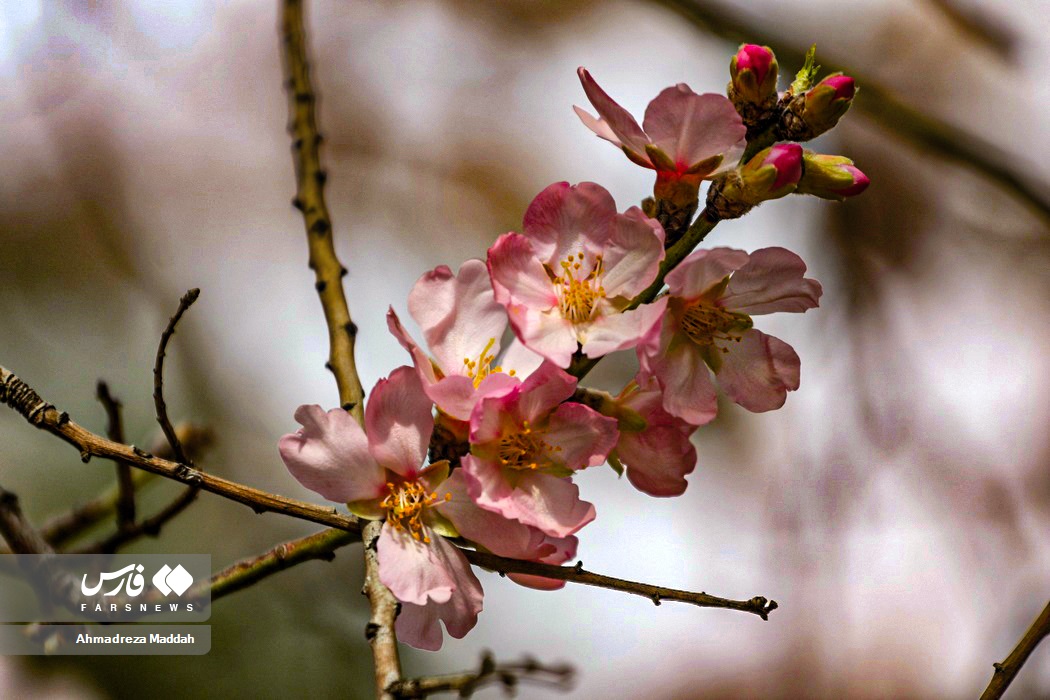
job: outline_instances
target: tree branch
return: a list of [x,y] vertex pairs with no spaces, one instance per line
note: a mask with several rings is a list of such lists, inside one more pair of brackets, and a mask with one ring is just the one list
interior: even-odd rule
[[401,669],[395,627],[395,622],[400,609],[400,604],[380,579],[379,564],[376,545],[380,535],[382,521],[370,521],[364,528],[362,539],[364,545],[365,581],[362,593],[369,598],[372,614],[365,633],[371,647],[374,660],[377,695],[378,700],[390,700],[393,696],[388,689],[401,680]]
[[168,417],[166,404],[163,395],[163,367],[167,345],[185,311],[196,301],[200,293],[200,289],[194,288],[185,293],[180,300],[177,311],[170,319],[161,336],[156,355],[154,370],[154,399],[158,423],[170,445],[176,462],[192,466],[192,462],[187,457],[180,442],[177,434]]
[[[340,514],[333,508],[321,506],[258,490],[190,467],[153,456],[133,446],[122,445],[92,433],[43,400],[19,378],[0,365],[0,401],[16,409],[32,424],[62,439],[77,448],[85,461],[94,456],[110,460],[123,459],[134,467],[184,483],[199,483],[201,489],[251,507],[257,513],[272,512],[328,526],[360,537],[362,526],[357,518]],[[570,567],[517,560],[463,548],[463,553],[472,564],[503,574],[514,573],[534,575],[615,590],[645,597],[656,602],[667,600],[689,603],[701,607],[721,608],[749,612],[765,619],[778,604],[760,596],[744,601],[728,599],[604,576],[583,570],[581,565]],[[315,541],[312,546],[315,556],[301,559],[322,558],[324,545],[334,550],[347,542],[330,535],[333,539],[324,544]],[[6,388],[16,388],[12,394]]]
[[322,139],[316,124],[316,96],[311,85],[301,0],[284,0],[282,29],[291,121],[289,130],[292,135],[297,187],[293,205],[303,213],[309,248],[309,267],[316,272],[315,287],[319,295],[329,331],[330,351],[327,366],[336,377],[341,407],[352,413],[359,423],[363,421],[363,391],[354,358],[357,326],[352,322],[343,288],[342,278],[347,272],[336,256],[332,232],[332,224],[325,200],[323,188],[327,176],[320,163],[319,146]]
[[16,554],[47,554],[53,552],[50,546],[24,515],[21,509],[17,495],[4,489],[0,485],[0,535],[7,543],[11,551]]
[[497,664],[489,652],[485,652],[478,671],[402,680],[388,687],[388,691],[399,700],[422,698],[441,692],[456,692],[461,697],[469,697],[478,689],[489,684],[500,683],[508,694],[513,694],[517,687],[524,681],[546,685],[555,690],[566,691],[571,690],[574,679],[575,671],[570,665],[545,666],[530,657],[515,663]]
[[[118,531],[122,531],[133,526],[136,517],[135,490],[135,485],[130,465],[122,462],[116,462],[118,493],[116,504],[117,525]],[[116,442],[121,443],[125,442],[121,413],[122,403],[113,397],[106,382],[99,379],[96,389],[96,397],[102,404],[107,415],[107,437]]]
[[1003,695],[1018,673],[1030,655],[1043,639],[1050,635],[1050,604],[1049,602],[1006,659],[1001,663],[993,664],[995,670],[989,685],[981,696],[981,700],[996,700]]
[[[1018,173],[1010,158],[997,147],[977,135],[958,128],[904,104],[888,90],[869,78],[848,71],[863,88],[857,94],[855,105],[880,124],[916,145],[934,152],[947,159],[972,168],[998,184],[1036,212],[1045,222],[1050,219],[1050,200],[1047,196],[1048,189],[1044,183],[1036,182]],[[805,52],[796,49],[792,43],[749,23],[744,17],[720,4],[695,0],[657,0],[695,25],[717,36],[736,42],[749,42],[774,46],[781,66],[802,66]],[[822,57],[820,62],[829,73],[845,69]]]

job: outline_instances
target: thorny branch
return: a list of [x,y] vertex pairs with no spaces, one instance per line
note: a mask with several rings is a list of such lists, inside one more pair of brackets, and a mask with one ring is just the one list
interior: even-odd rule
[[[342,281],[347,272],[336,256],[331,220],[324,197],[325,172],[321,167],[319,149],[322,138],[317,126],[316,111],[317,98],[311,83],[307,51],[303,5],[302,0],[285,0],[283,5],[282,30],[291,123],[289,129],[292,135],[297,188],[293,204],[303,213],[309,248],[309,265],[316,273],[315,287],[320,297],[329,332],[330,350],[327,366],[334,374],[339,392],[340,405],[362,425],[364,421],[364,391],[357,371],[354,354],[358,326],[351,319]],[[384,688],[402,677],[394,625],[398,609],[396,598],[379,580],[378,561],[371,548],[365,547],[366,592],[373,612],[367,631],[374,658],[377,698],[389,698]]]
[[1003,662],[993,664],[995,670],[989,685],[981,696],[981,700],[996,700],[1003,695],[1031,654],[1044,638],[1050,635],[1050,604],[1049,602],[1020,640],[1014,649]]
[[177,311],[170,319],[161,336],[156,355],[154,370],[154,400],[158,422],[172,449],[175,461],[192,466],[192,462],[187,457],[179,440],[178,436],[167,415],[167,408],[163,395],[163,366],[168,342],[175,331],[177,325],[184,313],[197,299],[200,293],[200,289],[194,288],[185,293],[180,300]]
[[546,666],[528,656],[520,662],[497,664],[490,652],[485,652],[478,671],[403,680],[388,687],[388,691],[399,700],[422,698],[441,692],[456,692],[461,698],[470,697],[477,690],[485,685],[500,684],[508,694],[512,694],[522,682],[541,684],[555,690],[567,691],[571,689],[576,671],[569,665]]
[[[325,525],[360,537],[362,526],[357,518],[340,514],[333,508],[321,506],[266,492],[154,456],[133,446],[121,445],[95,434],[71,420],[67,414],[46,403],[28,386],[4,367],[0,366],[0,388],[7,386],[21,386],[16,398],[31,395],[29,410],[23,413],[22,402],[15,406],[5,393],[0,393],[0,403],[8,403],[34,425],[64,440],[78,449],[84,462],[94,456],[110,460],[123,459],[134,467],[184,483],[199,482],[201,489],[248,506],[258,513],[272,512]],[[667,600],[690,603],[702,607],[717,607],[753,613],[765,619],[777,604],[762,597],[741,601],[633,582],[584,571],[581,566],[560,566],[507,558],[464,548],[463,553],[472,564],[501,573],[517,573],[534,575],[631,593],[657,601]],[[348,542],[334,537],[328,544],[333,550]],[[260,566],[271,566],[265,555],[258,559]],[[321,558],[319,546],[314,542],[316,556],[301,559]],[[38,403],[47,408],[37,411],[32,409]]]

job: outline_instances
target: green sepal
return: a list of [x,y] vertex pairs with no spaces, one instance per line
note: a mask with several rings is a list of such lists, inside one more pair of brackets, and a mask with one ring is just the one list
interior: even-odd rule
[[460,536],[459,532],[449,520],[433,509],[428,509],[426,517],[426,524],[437,534],[447,538],[454,538]]
[[618,476],[619,478],[623,477],[625,469],[624,465],[619,460],[617,455],[613,452],[608,455],[607,459],[607,463]]
[[369,499],[346,503],[349,510],[355,516],[369,520],[380,520],[384,518],[384,512],[377,499]]

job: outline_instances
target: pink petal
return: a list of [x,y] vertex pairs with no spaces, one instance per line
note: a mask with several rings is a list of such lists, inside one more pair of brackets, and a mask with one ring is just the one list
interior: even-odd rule
[[762,412],[779,408],[785,403],[787,392],[796,390],[800,383],[800,359],[790,346],[777,338],[753,329],[743,334],[740,342],[732,344],[717,375],[719,386],[731,400],[753,412]]
[[[649,143],[649,139],[629,113],[609,97],[597,84],[586,69],[580,67],[577,72],[587,97],[605,124],[618,140],[621,145],[644,157],[645,151],[645,145]],[[603,138],[608,138],[607,133],[595,128],[585,120],[585,124]]]
[[550,362],[545,362],[521,384],[515,407],[515,414],[522,420],[537,422],[544,418],[561,403],[573,395],[577,385],[577,380]]
[[471,495],[479,506],[525,524],[530,525],[553,537],[566,537],[574,533],[595,518],[594,505],[580,500],[578,487],[568,479],[532,472],[516,474],[516,483],[512,486],[497,464],[468,455],[461,462],[462,467],[477,485],[477,494],[472,487]]
[[[576,557],[578,545],[578,540],[574,535],[566,538],[553,538],[545,537],[545,541],[553,548],[552,552],[537,559],[542,563],[558,565]],[[567,581],[531,575],[517,574],[508,574],[508,578],[521,585],[539,590],[556,590],[564,587]]]
[[635,309],[618,313],[614,312],[603,315],[584,328],[585,339],[582,344],[583,353],[591,358],[600,357],[611,352],[632,348],[639,344],[653,329],[660,321],[664,313],[668,297],[663,297],[650,304],[645,304]]
[[500,363],[506,373],[513,370],[518,377],[526,377],[538,368],[543,362],[543,356],[531,351],[519,339],[515,338],[508,344]]
[[516,336],[526,348],[547,359],[560,367],[568,367],[578,346],[576,328],[569,320],[563,317],[557,307],[550,311],[539,311],[523,305],[511,304],[507,308],[509,322]]
[[387,314],[388,329],[405,349],[410,353],[415,367],[424,386],[435,383],[437,379],[431,360],[427,355],[416,343],[404,328],[394,309],[390,307]]
[[468,421],[474,408],[480,400],[489,396],[502,395],[520,383],[516,378],[503,373],[489,374],[476,388],[471,378],[463,376],[455,376],[445,377],[432,386],[424,386],[425,391],[441,411],[458,420]]
[[602,464],[616,443],[619,435],[616,419],[604,416],[588,407],[578,403],[568,402],[560,405],[552,415],[544,438],[546,442],[560,449],[557,453],[557,459],[570,469],[575,470]]
[[335,502],[346,502],[378,498],[383,495],[386,481],[383,469],[378,465],[369,452],[367,438],[358,423],[342,408],[326,412],[317,405],[303,405],[296,410],[295,418],[303,427],[296,433],[283,436],[278,445],[281,456],[291,474],[304,486]]
[[416,540],[403,530],[397,530],[388,522],[383,525],[377,546],[381,582],[402,602],[423,605],[430,601],[441,603],[449,601],[457,587],[453,572],[446,569],[444,559],[447,553],[439,548],[439,543],[446,547],[453,547],[437,534],[426,530],[431,540],[429,544]]
[[433,429],[432,402],[426,395],[418,375],[411,367],[401,367],[391,373],[390,378],[380,380],[373,389],[366,408],[365,425],[372,454],[380,465],[409,479],[414,478],[426,457],[430,439]]
[[432,651],[439,651],[444,641],[440,624],[441,604],[431,603],[424,605],[414,605],[402,602],[401,611],[395,621],[395,632],[399,641],[417,649]]
[[743,251],[727,248],[715,248],[708,250],[698,250],[691,254],[677,267],[668,274],[665,279],[671,295],[692,301],[698,298],[729,275],[744,266],[749,260],[748,254]]
[[624,215],[617,215],[614,220],[613,233],[606,247],[603,260],[605,272],[601,282],[608,298],[620,297],[633,298],[652,283],[658,272],[660,263],[664,257],[664,231],[658,222],[645,216],[638,207],[633,207]]
[[464,359],[477,361],[483,351],[495,356],[499,349],[499,341],[507,325],[505,312],[501,305],[496,303],[486,264],[480,260],[465,261],[455,277],[447,266],[441,266],[423,275],[417,282],[410,293],[408,303],[410,312],[422,329],[430,350],[445,374],[465,374]]
[[573,110],[585,126],[601,138],[606,140],[617,146],[622,148],[623,145],[619,138],[604,119],[597,118],[578,106],[573,105]]
[[725,293],[718,302],[719,306],[750,315],[770,313],[778,311],[801,312],[817,307],[822,291],[820,283],[815,280],[803,277],[807,267],[798,255],[779,247],[769,247],[752,252],[748,263],[734,273]]
[[522,234],[508,233],[499,237],[493,246],[488,250],[488,266],[496,300],[502,305],[518,304],[539,310],[545,310],[558,306],[558,300],[553,285],[536,253],[531,240]]
[[640,359],[644,372],[656,377],[664,392],[663,405],[667,412],[693,425],[700,425],[710,422],[717,413],[717,396],[711,380],[708,367],[699,348],[690,341],[676,336],[672,328],[673,320],[667,317],[661,332],[660,343],[655,349],[649,344],[640,349]]
[[593,255],[601,253],[611,234],[612,222],[617,213],[614,200],[606,189],[594,183],[585,182],[572,186],[566,182],[559,182],[551,185],[538,194],[530,204],[524,216],[523,231],[532,242],[534,251],[541,261],[550,265],[556,272],[560,272],[558,264],[572,254],[585,251]]
[[684,477],[694,470],[697,458],[696,451],[688,436],[673,426],[652,426],[639,433],[622,433],[617,448],[617,455],[626,468],[627,478],[637,489],[652,496],[665,497],[681,495],[688,485]]
[[744,138],[746,130],[738,113],[727,97],[711,93],[698,95],[683,83],[662,91],[648,106],[643,123],[645,132],[656,146],[670,155],[679,171],[683,172],[701,161],[723,153]]

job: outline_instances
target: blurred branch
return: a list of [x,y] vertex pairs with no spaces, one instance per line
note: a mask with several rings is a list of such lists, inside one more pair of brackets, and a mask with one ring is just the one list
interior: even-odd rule
[[[1043,183],[1033,182],[1019,173],[1009,157],[993,144],[975,135],[911,107],[898,100],[889,90],[870,79],[821,57],[820,62],[828,72],[847,71],[862,88],[856,93],[855,106],[885,127],[916,145],[930,150],[945,158],[969,167],[985,175],[1033,209],[1045,222],[1050,221],[1050,188]],[[716,3],[697,0],[657,0],[694,24],[715,35],[732,41],[765,44],[773,47],[782,66],[803,65],[804,53],[782,38],[749,23],[747,19],[733,11]]]
[[[161,336],[156,355],[154,370],[154,398],[157,420],[172,450],[175,461],[192,466],[192,462],[187,457],[180,442],[177,434],[168,417],[166,404],[163,395],[163,367],[167,345],[184,313],[198,298],[201,290],[194,288],[185,293],[180,300],[176,313],[171,317]],[[118,443],[123,441],[114,438]]]
[[1006,659],[1001,663],[993,664],[995,670],[989,685],[981,696],[981,700],[996,700],[1003,695],[1030,655],[1043,639],[1050,635],[1050,604],[1049,602]]
[[196,486],[190,486],[157,513],[149,518],[133,523],[94,543],[78,549],[73,553],[109,553],[114,552],[122,546],[145,536],[156,537],[160,534],[162,527],[180,514],[196,500],[199,490]]
[[513,694],[517,687],[524,681],[546,685],[556,690],[567,691],[571,689],[575,671],[570,665],[545,666],[530,657],[515,663],[498,664],[489,652],[484,652],[478,671],[402,680],[388,687],[388,691],[398,700],[422,698],[441,692],[456,692],[461,697],[469,697],[478,689],[486,685],[500,683],[508,694]]
[[333,372],[337,383],[341,406],[352,414],[359,422],[363,422],[363,390],[357,371],[354,356],[357,328],[351,319],[341,279],[347,272],[336,256],[331,220],[322,190],[327,176],[320,163],[319,146],[322,139],[316,124],[316,97],[311,84],[301,0],[285,0],[283,8],[282,29],[291,121],[289,130],[292,135],[297,188],[293,204],[303,213],[309,248],[309,266],[316,274],[315,286],[321,301],[329,331],[330,351],[327,367]]
[[24,515],[21,509],[17,495],[4,489],[0,485],[0,535],[7,543],[11,551],[16,554],[47,554],[53,551],[37,530],[32,525]]
[[361,540],[357,534],[337,529],[328,529],[302,538],[281,544],[261,555],[240,561],[213,575],[206,584],[210,587],[213,601],[246,588],[269,576],[306,561],[319,560],[331,561],[334,557],[334,550]]
[[401,680],[401,668],[395,628],[395,623],[401,605],[381,581],[377,545],[383,521],[369,521],[365,526],[362,535],[362,541],[364,545],[365,580],[362,592],[370,601],[371,615],[364,634],[370,645],[374,659],[377,696],[380,700],[393,697],[388,689]]
[[[122,445],[92,433],[46,402],[19,378],[0,365],[0,401],[15,409],[32,424],[64,440],[78,449],[85,462],[93,456],[110,460],[121,459],[133,466],[183,483],[200,485],[201,489],[248,506],[258,513],[272,512],[325,525],[361,537],[362,527],[358,518],[339,514],[334,508],[324,507],[255,489],[187,466],[156,457],[133,446]],[[768,613],[777,607],[776,603],[760,596],[743,601],[618,579],[582,570],[582,564],[571,567],[512,559],[464,548],[463,553],[472,564],[503,574],[514,573],[527,574],[609,589],[646,597],[657,604],[665,600],[683,602],[699,606],[745,611],[768,620]],[[293,557],[282,567],[269,563],[273,573],[300,561],[323,557],[325,546],[331,551],[351,541],[329,534],[330,539],[320,537],[309,545],[311,556]],[[272,553],[255,559],[280,556]]]
[[[118,492],[116,504],[117,526],[119,532],[133,526],[136,517],[135,486],[130,465],[118,461],[116,465]],[[121,413],[122,404],[110,392],[106,381],[99,380],[96,389],[96,397],[102,404],[107,415],[107,437],[116,442],[124,443],[124,434]]]

